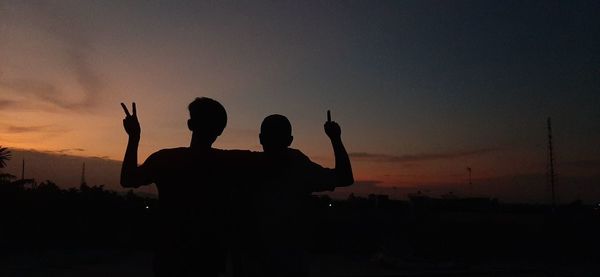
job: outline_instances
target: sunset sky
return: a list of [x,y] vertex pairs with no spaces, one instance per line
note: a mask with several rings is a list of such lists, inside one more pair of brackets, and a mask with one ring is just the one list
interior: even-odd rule
[[293,124],[294,146],[322,165],[333,166],[333,155],[323,127],[328,108],[342,127],[343,139],[351,156],[357,180],[381,186],[415,187],[443,183],[466,183],[468,166],[473,168],[473,178],[480,180],[545,173],[546,163],[546,117],[553,117],[558,169],[560,176],[598,180],[600,167],[600,1],[176,1],[0,1],[0,146],[64,154],[122,160],[127,138],[121,122],[124,115],[118,103],[136,101],[142,129],[141,161],[157,149],[189,145],[190,133],[186,128],[187,106],[195,97],[206,96],[220,101],[228,111],[229,123],[215,147],[260,150],[258,130],[263,117],[275,113],[287,115]]

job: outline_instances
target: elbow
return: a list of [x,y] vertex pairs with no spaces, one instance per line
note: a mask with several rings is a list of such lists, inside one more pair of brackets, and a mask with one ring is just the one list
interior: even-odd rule
[[121,186],[124,188],[138,188],[141,186],[139,185],[125,183],[121,183]]
[[353,176],[350,176],[346,178],[341,178],[343,179],[339,180],[338,185],[340,187],[345,187],[350,186],[354,184],[354,180]]
[[124,188],[136,188],[140,187],[140,186],[130,180],[124,179],[126,178],[121,178],[120,183],[120,185]]
[[134,186],[131,186],[128,182],[121,180],[120,185],[122,186],[120,187],[127,188],[131,188]]

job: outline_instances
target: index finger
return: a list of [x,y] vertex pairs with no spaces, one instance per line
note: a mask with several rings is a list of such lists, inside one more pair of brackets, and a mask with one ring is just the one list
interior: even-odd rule
[[131,116],[131,115],[128,110],[125,104],[123,103],[121,103],[121,107],[122,107],[127,116]]
[[136,103],[134,102],[132,104],[133,114],[134,118],[137,114],[136,107]]
[[327,110],[327,122],[331,122],[331,115],[330,110]]

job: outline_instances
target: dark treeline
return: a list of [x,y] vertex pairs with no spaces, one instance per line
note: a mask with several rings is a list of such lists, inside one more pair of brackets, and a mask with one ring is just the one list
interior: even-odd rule
[[321,238],[319,251],[332,251],[338,254],[351,253],[362,253],[388,266],[394,266],[398,261],[427,262],[449,262],[453,265],[461,265],[465,266],[480,263],[504,262],[508,263],[523,262],[539,264],[564,263],[568,265],[583,263],[594,263],[599,261],[597,251],[600,247],[600,212],[598,207],[585,205],[578,201],[553,208],[549,205],[533,204],[506,204],[490,198],[434,198],[421,195],[409,197],[410,201],[391,200],[385,195],[374,195],[364,198],[351,195],[346,201],[333,201],[321,225],[321,229],[330,233],[316,237]]
[[[409,201],[392,200],[382,195],[363,197],[351,196],[344,201],[334,200],[325,195],[314,197],[312,224],[314,235],[312,251],[319,255],[341,255],[366,259],[391,267],[400,266],[398,261],[425,262],[449,262],[454,267],[494,261],[563,262],[594,262],[598,257],[600,226],[600,213],[595,207],[574,203],[553,209],[547,205],[504,204],[492,199],[437,199],[424,196],[414,197]],[[156,212],[160,207],[156,199],[141,197],[132,192],[120,193],[106,190],[101,186],[83,185],[79,188],[63,189],[49,180],[38,184],[31,180],[20,181],[3,175],[0,184],[0,210],[2,221],[0,232],[0,249],[6,254],[16,251],[32,251],[50,249],[122,249],[148,251],[152,250],[156,224]]]
[[152,243],[153,219],[157,204],[155,199],[138,196],[131,191],[125,194],[107,190],[102,186],[90,186],[83,184],[78,188],[62,189],[56,184],[51,181],[45,181],[38,184],[33,180],[14,180],[13,176],[3,174],[0,180],[0,212],[2,220],[0,228],[0,249],[9,251],[18,250],[39,250],[59,248],[93,248],[148,249]]

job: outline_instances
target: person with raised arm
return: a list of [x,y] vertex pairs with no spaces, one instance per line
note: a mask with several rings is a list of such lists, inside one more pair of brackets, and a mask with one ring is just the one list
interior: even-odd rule
[[341,139],[341,127],[332,120],[328,111],[328,119],[324,125],[324,129],[331,142],[335,158],[335,169],[325,168],[313,162],[300,151],[290,147],[293,140],[291,124],[285,116],[277,114],[268,116],[263,120],[259,137],[264,151],[264,173],[261,180],[240,196],[244,199],[250,199],[251,203],[244,205],[252,208],[243,210],[246,222],[238,231],[242,241],[248,243],[240,248],[238,273],[233,276],[252,276],[293,277],[308,276],[309,267],[307,246],[311,241],[309,218],[315,215],[310,212],[313,192],[333,191],[337,187],[351,186],[354,182],[350,160]]
[[132,106],[132,114],[122,102],[126,116],[123,121],[124,129],[130,135],[121,171],[121,186],[128,188],[134,188],[155,183],[159,194],[158,228],[155,257],[153,267],[155,276],[177,277],[182,276],[218,276],[225,270],[226,252],[228,209],[230,191],[235,175],[250,178],[249,171],[257,163],[247,160],[254,156],[248,151],[212,149],[212,144],[223,131],[227,122],[227,115],[223,106],[215,100],[203,97],[195,99],[188,107],[190,115],[187,125],[192,134],[190,146],[161,150],[151,154],[141,166],[137,165],[137,154],[141,131],[135,102]]

